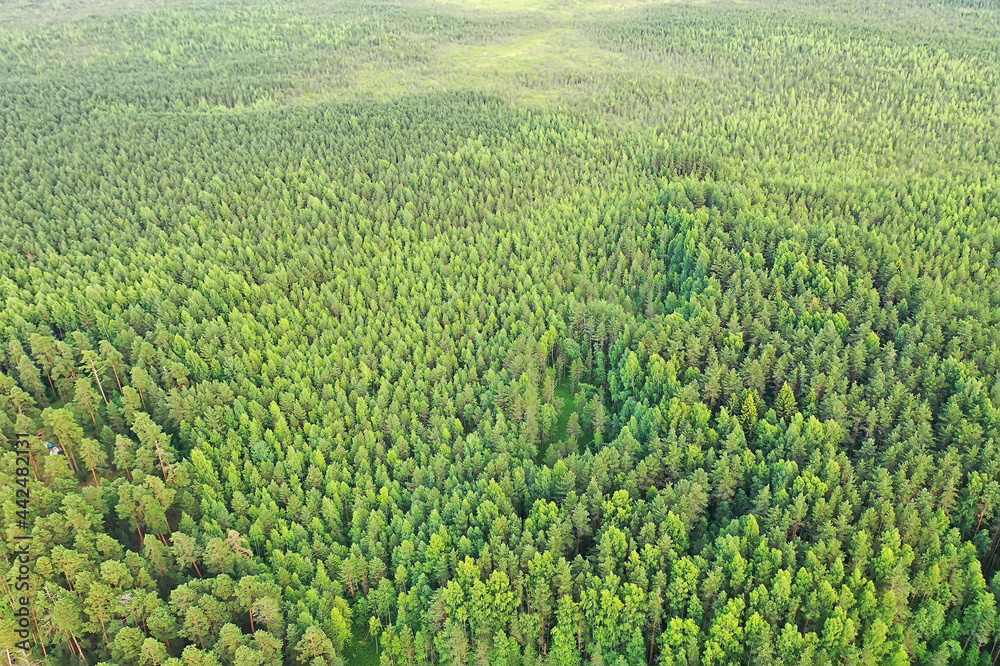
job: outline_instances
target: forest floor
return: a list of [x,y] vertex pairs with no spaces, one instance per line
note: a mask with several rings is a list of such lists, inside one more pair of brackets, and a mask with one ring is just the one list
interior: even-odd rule
[[346,646],[345,654],[347,666],[378,666],[380,662],[379,653],[373,640],[370,635],[366,637],[356,629],[350,645]]
[[569,386],[563,385],[556,389],[556,396],[563,401],[563,406],[558,418],[553,434],[553,441],[559,441],[565,438],[567,434],[567,428],[570,416],[576,409],[576,402],[575,397]]

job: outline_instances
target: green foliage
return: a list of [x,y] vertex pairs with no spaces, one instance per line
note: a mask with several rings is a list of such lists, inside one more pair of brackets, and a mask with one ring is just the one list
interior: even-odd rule
[[[55,662],[185,665],[366,664],[818,664],[991,663],[997,660],[1000,529],[1000,265],[998,145],[1000,12],[980,2],[682,3],[521,2],[503,6],[408,2],[239,2],[77,5],[15,0],[0,9],[0,432],[30,434],[32,656]],[[18,504],[10,444],[0,452],[0,545],[11,590]],[[7,593],[0,600],[0,650],[13,634]]]

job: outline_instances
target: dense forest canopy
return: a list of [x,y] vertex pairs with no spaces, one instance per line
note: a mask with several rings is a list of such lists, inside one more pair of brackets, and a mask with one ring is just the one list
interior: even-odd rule
[[[630,0],[288,0],[11,0],[0,5],[0,311],[0,663],[168,666],[389,665],[597,666],[767,664],[996,664],[1000,657],[1000,7],[989,0],[834,0],[830,2],[634,2]],[[31,464],[18,462],[18,434],[27,434]],[[25,644],[20,610],[31,615]]]

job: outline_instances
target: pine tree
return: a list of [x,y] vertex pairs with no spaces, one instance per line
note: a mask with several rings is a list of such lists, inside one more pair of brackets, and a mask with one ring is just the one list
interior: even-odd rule
[[797,410],[797,404],[791,388],[786,381],[779,391],[776,397],[774,405],[775,411],[780,419],[790,419]]
[[747,439],[749,439],[755,434],[758,417],[758,412],[755,395],[752,391],[748,391],[742,405],[738,420],[742,428]]

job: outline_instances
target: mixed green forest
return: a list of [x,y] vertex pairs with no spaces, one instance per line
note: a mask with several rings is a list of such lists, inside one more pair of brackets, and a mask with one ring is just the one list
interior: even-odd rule
[[[0,666],[342,666],[660,666],[1000,664],[1000,6],[991,0],[451,0],[4,0],[0,15]],[[20,551],[30,547],[29,650],[18,633]],[[28,434],[33,454],[26,476],[17,476],[16,435]]]

